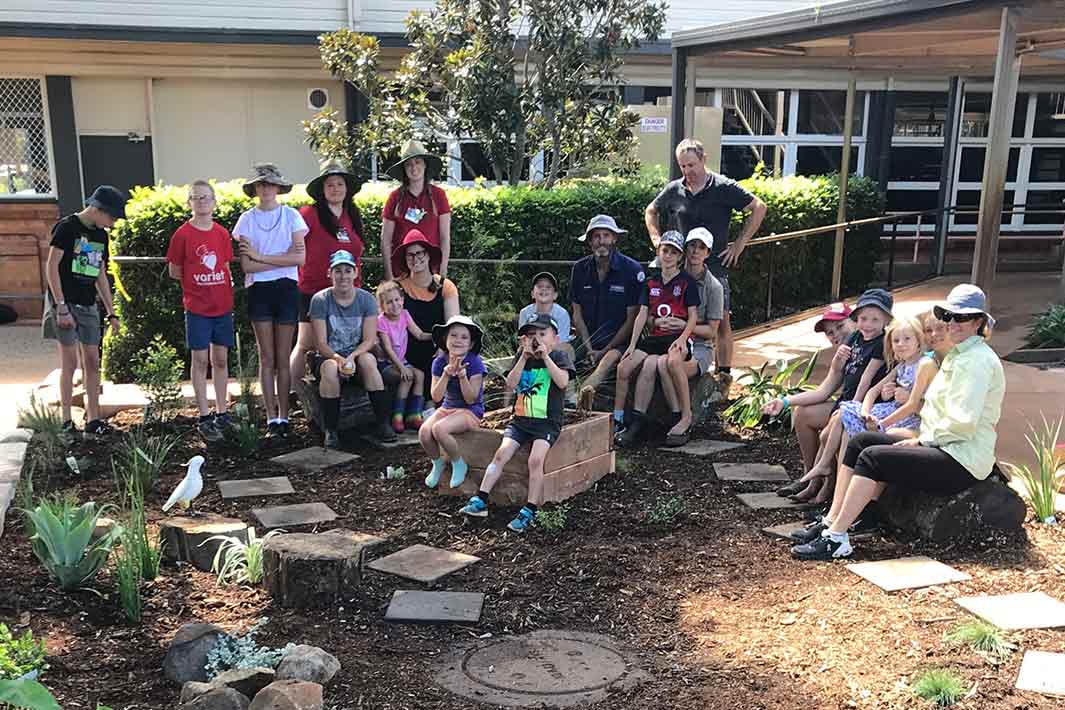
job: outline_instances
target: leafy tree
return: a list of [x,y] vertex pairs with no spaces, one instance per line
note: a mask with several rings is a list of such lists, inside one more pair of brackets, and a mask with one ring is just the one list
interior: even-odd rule
[[518,184],[526,162],[543,150],[545,183],[548,188],[565,175],[605,166],[613,173],[631,173],[638,167],[634,156],[636,115],[623,110],[623,54],[659,37],[664,25],[665,4],[654,0],[439,0],[430,12],[412,12],[407,20],[407,38],[411,48],[391,77],[383,70],[377,39],[342,29],[319,38],[324,67],[368,97],[370,112],[367,122],[348,126],[335,111],[326,110],[304,124],[309,145],[319,154],[344,158],[364,169],[372,155],[390,155],[410,136],[438,143],[452,136],[469,136],[480,143],[497,181]]

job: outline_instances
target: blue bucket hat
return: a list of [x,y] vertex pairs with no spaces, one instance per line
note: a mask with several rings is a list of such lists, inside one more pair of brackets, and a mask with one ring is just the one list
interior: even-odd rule
[[878,288],[871,288],[862,293],[850,315],[851,319],[856,321],[859,312],[864,308],[868,306],[872,306],[878,308],[888,316],[889,320],[894,318],[892,312],[893,304],[893,298],[889,291]]
[[85,204],[102,210],[116,219],[121,219],[125,217],[125,208],[128,198],[126,194],[120,190],[110,185],[101,185],[96,188]]
[[995,320],[987,311],[987,302],[985,293],[978,286],[971,284],[960,284],[952,289],[945,300],[933,306],[933,312],[937,319],[944,320],[941,316],[945,312],[956,314],[980,314],[986,316],[990,327],[994,326]]

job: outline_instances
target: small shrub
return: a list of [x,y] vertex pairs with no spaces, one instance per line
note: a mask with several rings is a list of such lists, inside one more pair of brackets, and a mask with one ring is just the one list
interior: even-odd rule
[[803,360],[797,360],[789,365],[783,359],[776,364],[776,374],[767,374],[768,361],[757,371],[751,373],[751,380],[747,385],[744,394],[722,412],[722,417],[732,424],[745,428],[755,428],[761,425],[765,419],[769,425],[778,424],[790,428],[790,408],[785,409],[776,417],[769,417],[761,411],[765,405],[775,398],[791,395],[812,388],[807,384],[817,358],[816,352],[805,363],[803,372],[798,382],[792,386],[791,380],[797,369],[804,364]]
[[988,654],[1000,658],[1007,656],[1014,650],[1015,646],[1007,641],[1002,630],[995,626],[983,621],[972,621],[958,626],[946,635],[946,640],[950,643],[957,645],[967,645],[977,652]]
[[122,547],[115,552],[115,569],[118,585],[120,607],[128,620],[135,623],[139,623],[142,617],[143,609],[143,601],[141,595],[142,561],[136,551],[138,537],[132,530],[126,530],[122,536]]
[[1025,438],[1036,457],[1037,466],[1035,471],[1030,466],[1005,463],[1012,475],[1019,477],[1025,485],[1024,497],[1031,503],[1037,517],[1043,522],[1050,524],[1056,523],[1055,513],[1058,489],[1065,477],[1065,450],[1056,447],[1065,421],[1065,417],[1052,424],[1044,416],[1042,429],[1030,426],[1031,432]]
[[91,537],[98,520],[109,507],[105,506],[98,509],[92,501],[77,507],[76,501],[69,498],[41,499],[36,508],[25,511],[32,522],[34,533],[31,539],[33,552],[64,591],[76,589],[93,578],[104,565],[121,532],[117,525],[93,543]]
[[552,508],[547,510],[541,509],[537,511],[535,518],[537,525],[542,528],[545,532],[552,534],[556,534],[562,531],[565,527],[567,523],[567,517],[570,510],[570,505],[557,505]]
[[217,574],[217,583],[221,585],[229,583],[236,584],[246,583],[257,584],[261,582],[263,577],[263,542],[284,531],[277,529],[258,539],[254,528],[248,528],[248,541],[246,542],[235,536],[216,535],[209,538],[202,544],[214,540],[222,540],[212,563],[212,573]]
[[284,656],[295,645],[290,643],[280,649],[274,649],[257,645],[254,640],[254,636],[268,621],[268,617],[263,617],[246,632],[242,637],[236,638],[224,636],[208,655],[205,670],[210,681],[226,670],[257,667],[276,668]]
[[23,679],[21,680],[0,680],[0,705],[7,705],[34,710],[62,710],[52,694],[42,685],[35,680]]
[[59,438],[62,434],[62,419],[59,410],[38,400],[35,394],[31,394],[27,408],[18,408],[17,416],[19,427],[27,428],[33,430],[36,434],[49,435]]
[[954,673],[945,669],[932,669],[921,674],[913,685],[914,692],[921,698],[932,702],[941,707],[952,705],[962,698],[967,690],[965,683]]
[[116,455],[112,457],[112,469],[115,480],[116,488],[121,496],[128,491],[131,480],[135,479],[142,493],[153,490],[174,446],[180,442],[180,436],[169,434],[151,435],[145,427],[135,427],[126,434],[118,445]]
[[683,505],[682,497],[676,496],[659,497],[648,511],[646,517],[649,524],[656,525],[671,525],[681,512]]
[[45,649],[43,640],[34,639],[32,631],[27,630],[19,637],[14,636],[6,624],[0,622],[0,680],[16,680],[28,674],[38,674],[47,668],[45,660]]
[[1065,305],[1055,304],[1048,307],[1048,309],[1036,315],[1029,327],[1029,332],[1026,337],[1026,347],[1039,349],[1046,348],[1065,348]]
[[170,412],[180,407],[182,403],[180,384],[184,368],[176,349],[165,341],[161,334],[156,334],[147,349],[138,360],[134,373],[137,383],[142,387],[149,402],[149,413],[160,421],[165,420]]
[[254,422],[247,418],[238,414],[234,434],[234,440],[237,448],[240,453],[246,456],[253,454],[257,451],[260,438],[258,426]]
[[257,375],[258,367],[258,356],[254,348],[245,359],[240,332],[236,333],[235,340],[236,345],[235,352],[236,359],[235,372],[239,387],[238,403],[236,409],[238,417],[246,421],[254,422],[256,418],[256,400],[252,388]]

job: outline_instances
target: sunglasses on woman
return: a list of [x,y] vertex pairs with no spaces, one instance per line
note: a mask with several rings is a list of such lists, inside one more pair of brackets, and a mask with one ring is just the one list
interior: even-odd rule
[[938,319],[946,323],[952,322],[963,323],[976,320],[984,315],[979,313],[959,314],[944,310],[940,308],[935,308],[935,315]]

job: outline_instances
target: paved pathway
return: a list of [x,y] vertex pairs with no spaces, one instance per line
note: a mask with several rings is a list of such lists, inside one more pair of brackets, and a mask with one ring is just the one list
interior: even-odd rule
[[39,324],[16,324],[0,326],[0,362],[3,366],[0,370],[0,433],[15,428],[17,420],[17,404],[24,400],[31,387],[46,377],[59,364],[54,343],[42,341]]

